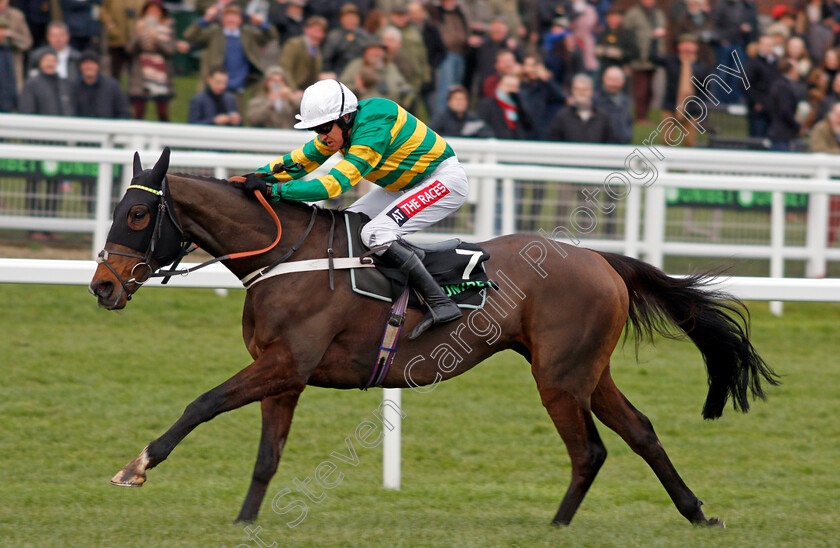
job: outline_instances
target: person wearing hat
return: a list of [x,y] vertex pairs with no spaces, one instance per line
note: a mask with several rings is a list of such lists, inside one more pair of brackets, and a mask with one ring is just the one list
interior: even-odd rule
[[[80,117],[114,119],[126,119],[130,117],[130,111],[129,102],[118,81],[110,76],[101,73],[101,65],[99,56],[95,51],[89,50],[81,53],[78,64],[79,78],[73,82],[72,95],[75,106],[75,115]],[[95,210],[95,188],[96,184],[94,180],[82,180],[81,185],[81,191],[83,202],[87,204],[88,213],[93,214]]]
[[[436,223],[458,209],[466,200],[469,185],[465,172],[452,149],[445,140],[396,103],[385,98],[373,98],[359,102],[353,92],[338,80],[323,80],[305,89],[295,129],[312,130],[316,135],[313,140],[247,175],[244,188],[249,192],[260,191],[273,200],[318,201],[336,197],[358,184],[363,178],[375,184],[374,188],[349,207],[349,211],[366,214],[371,220],[362,227],[361,237],[365,245],[374,250],[382,263],[406,273],[409,283],[422,297],[429,310],[410,334],[409,339],[415,339],[429,327],[461,318],[461,310],[443,292],[412,249],[402,238]],[[344,157],[326,175],[309,180],[300,180],[338,151]],[[291,169],[297,162],[303,169],[282,170],[283,165]]]
[[312,84],[318,80],[318,75],[322,70],[323,58],[320,47],[326,35],[327,29],[327,20],[319,16],[310,16],[305,21],[302,35],[288,40],[283,46],[278,63],[286,72],[290,86],[296,89],[302,89]]
[[183,38],[192,44],[203,48],[200,69],[202,80],[206,80],[211,67],[222,65],[229,72],[228,89],[241,97],[246,88],[260,80],[262,76],[261,48],[271,41],[277,39],[277,30],[258,14],[252,14],[246,23],[243,17],[242,9],[235,3],[228,3],[220,9],[214,4],[205,11],[203,17],[199,18],[184,31]]
[[32,59],[37,67],[37,72],[27,80],[20,94],[19,103],[19,113],[24,114],[37,114],[59,116],[75,116],[75,110],[72,98],[72,88],[70,83],[58,77],[57,70],[58,61],[56,51],[48,47],[40,49],[38,56]]
[[9,5],[9,0],[0,0],[0,49],[11,56],[14,72],[14,81],[19,92],[24,84],[24,74],[23,53],[29,50],[32,45],[32,38],[23,13]]
[[365,68],[375,71],[378,76],[378,96],[387,98],[410,108],[415,96],[415,93],[396,65],[389,60],[387,47],[379,40],[371,39],[365,46],[362,56],[352,61],[340,75],[339,80],[347,82],[355,82],[357,75]]
[[362,55],[365,44],[370,40],[370,36],[360,25],[361,21],[358,7],[351,3],[345,3],[339,13],[339,26],[328,33],[323,45],[323,69],[340,74],[349,63]]
[[130,73],[127,89],[135,119],[144,119],[147,102],[152,100],[156,106],[158,121],[169,121],[168,104],[174,95],[173,74],[173,58],[176,52],[176,45],[174,21],[169,15],[161,0],[147,0],[141,11],[141,15],[127,44],[126,49],[131,59]]
[[73,83],[72,96],[75,103],[75,112],[77,116],[83,117],[117,119],[126,119],[130,117],[129,102],[118,81],[110,76],[101,73],[101,65],[99,56],[95,51],[89,50],[82,53],[78,62],[79,78]]

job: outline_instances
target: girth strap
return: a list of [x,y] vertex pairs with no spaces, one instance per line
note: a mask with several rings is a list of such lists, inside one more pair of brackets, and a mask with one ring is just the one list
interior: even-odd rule
[[405,318],[409,297],[410,289],[407,287],[399,298],[393,304],[383,336],[378,355],[370,377],[362,390],[366,390],[372,386],[379,386],[383,382],[387,375],[396,353],[398,340]]

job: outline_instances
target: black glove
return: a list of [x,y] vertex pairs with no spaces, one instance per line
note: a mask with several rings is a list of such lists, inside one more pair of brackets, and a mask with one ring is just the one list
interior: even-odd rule
[[272,184],[263,180],[260,176],[255,173],[250,173],[245,176],[244,188],[247,192],[251,193],[255,191],[259,191],[268,197],[272,197]]
[[273,167],[272,171],[274,174],[286,172],[294,174],[302,170],[303,169],[303,165],[299,163],[294,163],[288,167],[281,162],[279,162]]

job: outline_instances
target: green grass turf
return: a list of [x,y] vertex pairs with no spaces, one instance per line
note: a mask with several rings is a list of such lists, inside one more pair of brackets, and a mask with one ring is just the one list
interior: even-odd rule
[[[263,541],[281,546],[836,546],[840,528],[837,518],[840,390],[839,344],[840,305],[787,304],[783,318],[770,316],[764,303],[752,303],[754,343],[785,381],[745,417],[728,410],[718,422],[704,422],[699,415],[707,384],[700,356],[691,344],[664,340],[642,348],[638,365],[631,344],[616,351],[612,366],[617,383],[633,403],[648,415],[684,480],[706,504],[706,515],[723,517],[727,530],[694,528],[679,515],[650,469],[614,433],[599,425],[610,455],[570,528],[549,527],[569,478],[569,457],[540,403],[525,361],[507,352],[425,395],[404,390],[403,490],[392,493],[381,488],[381,449],[357,448],[360,464],[355,468],[337,461],[345,479],[292,530],[284,524],[296,514],[278,515],[270,507],[271,496],[305,478],[334,451],[346,452],[344,441],[378,404],[382,393],[309,388],[303,395],[281,463],[259,521]],[[140,489],[114,488],[107,480],[148,443],[166,430],[193,398],[231,375],[249,361],[238,332],[242,291],[221,299],[208,290],[142,290],[124,312],[100,311],[84,288],[0,285],[0,546],[236,546],[247,542],[242,525],[232,524],[249,484],[260,428],[257,404],[223,415],[193,431]]]

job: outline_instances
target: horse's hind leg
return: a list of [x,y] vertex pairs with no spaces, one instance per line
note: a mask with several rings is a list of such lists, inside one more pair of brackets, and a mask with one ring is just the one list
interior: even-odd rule
[[538,384],[541,399],[565,444],[571,460],[572,472],[571,482],[552,523],[556,525],[565,525],[569,524],[606,458],[607,453],[596,428],[590,411],[586,410],[572,394],[557,388],[550,388]]
[[607,367],[591,397],[592,410],[603,423],[620,435],[629,446],[647,462],[661,482],[679,511],[686,519],[695,524],[723,526],[723,522],[716,518],[706,519],[701,508],[702,503],[686,485],[674,467],[657,437],[650,421],[629,402],[616,386]]
[[276,471],[290,428],[295,408],[299,398],[299,394],[290,394],[262,399],[261,403],[262,423],[262,430],[258,453],[250,487],[236,521],[254,521],[257,516],[269,483]]

